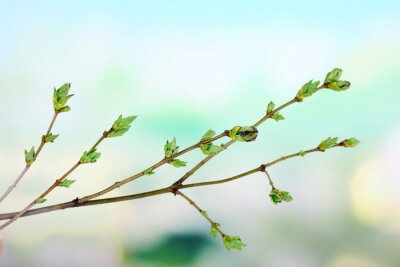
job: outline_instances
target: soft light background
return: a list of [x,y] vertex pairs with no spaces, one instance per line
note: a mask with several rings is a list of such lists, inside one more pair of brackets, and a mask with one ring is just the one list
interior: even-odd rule
[[[70,200],[98,190],[147,167],[161,158],[165,141],[175,135],[181,148],[193,144],[210,127],[218,132],[238,124],[251,124],[263,115],[270,99],[280,104],[292,98],[302,84],[311,79],[323,79],[326,72],[337,66],[344,69],[344,78],[352,82],[351,90],[340,93],[324,91],[283,111],[286,120],[278,123],[270,121],[261,126],[258,141],[250,144],[238,143],[212,161],[190,180],[197,181],[228,177],[283,155],[312,147],[327,136],[356,137],[363,141],[357,149],[338,149],[291,160],[269,169],[278,187],[290,191],[295,199],[292,203],[275,206],[268,199],[269,188],[265,177],[259,174],[228,184],[185,191],[219,223],[227,233],[240,236],[248,245],[244,251],[227,253],[220,241],[209,238],[209,224],[183,200],[169,195],[121,203],[60,211],[20,220],[2,233],[5,249],[0,266],[97,266],[280,266],[289,267],[400,266],[400,228],[399,195],[400,105],[400,5],[398,1],[335,1],[0,1],[0,187],[4,190],[23,167],[23,150],[38,143],[52,116],[52,88],[66,82],[72,82],[71,112],[60,115],[53,132],[62,134],[56,143],[47,146],[34,166],[18,187],[0,207],[2,213],[21,208],[65,171],[110,125],[119,114],[139,114],[131,131],[122,138],[108,140],[99,146],[103,156],[96,165],[84,165],[70,177],[79,180],[69,189],[59,189],[50,195],[47,204]],[[199,150],[181,158],[189,162],[188,168],[178,169],[166,165],[154,175],[130,184],[108,195],[129,194],[168,185],[204,157]]]

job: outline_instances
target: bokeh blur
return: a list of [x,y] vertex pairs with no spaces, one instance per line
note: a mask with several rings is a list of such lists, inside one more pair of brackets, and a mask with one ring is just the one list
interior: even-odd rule
[[[400,166],[399,162],[400,140],[400,80],[400,2],[392,0],[370,1],[260,1],[74,1],[0,1],[0,189],[4,191],[24,166],[23,150],[37,145],[52,116],[52,88],[67,82],[72,82],[71,112],[60,115],[53,132],[61,134],[54,144],[46,145],[40,157],[27,175],[0,208],[2,213],[22,208],[72,165],[111,124],[118,115],[139,115],[130,132],[121,138],[107,140],[99,148],[103,155],[97,164],[83,166],[70,176],[78,181],[69,189],[59,188],[49,196],[46,205],[68,200],[94,192],[147,167],[162,158],[164,141],[175,136],[181,148],[194,144],[208,128],[219,132],[235,125],[252,124],[263,115],[269,100],[281,104],[292,98],[303,83],[313,79],[323,79],[326,73],[335,67],[344,68],[343,78],[352,81],[352,88],[344,92],[323,91],[283,111],[285,121],[269,121],[260,127],[258,141],[251,143],[238,143],[222,153],[193,176],[190,181],[203,181],[231,176],[283,155],[313,147],[328,136],[356,137],[362,141],[356,149],[334,149],[329,152],[293,159],[271,167],[270,172],[277,186],[292,193],[294,202],[274,206],[268,198],[269,188],[265,175],[257,174],[228,184],[185,190],[227,233],[240,236],[247,246],[242,252],[227,252],[220,241],[209,236],[209,224],[183,200],[170,194],[127,202],[59,211],[22,219],[1,232],[4,244],[0,265],[7,267],[50,267],[201,266],[356,267],[378,267],[400,266]],[[169,165],[158,169],[156,175],[138,180],[107,195],[114,196],[134,193],[169,185],[204,157],[200,151],[194,151],[180,159],[188,161],[188,167],[176,169]]]

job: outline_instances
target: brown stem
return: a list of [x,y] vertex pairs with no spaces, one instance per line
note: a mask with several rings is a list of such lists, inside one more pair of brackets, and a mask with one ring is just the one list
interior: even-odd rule
[[[177,192],[182,189],[221,184],[237,180],[250,175],[257,172],[263,172],[267,168],[280,162],[291,158],[315,152],[323,152],[317,148],[312,149],[306,150],[303,152],[294,153],[277,159],[268,163],[259,166],[250,170],[234,176],[227,178],[218,180],[195,183],[188,184],[175,186],[171,186],[159,189],[141,193],[136,194],[117,197],[108,198],[86,201],[82,203],[79,203],[78,199],[63,203],[40,208],[29,210],[20,217],[35,215],[69,208],[73,208],[87,206],[99,205],[118,202],[144,198],[173,192]],[[16,212],[10,213],[0,214],[0,220],[4,220],[12,218],[18,214]],[[343,144],[339,143],[334,147],[343,146]]]
[[[26,164],[26,165],[20,174],[8,188],[2,195],[0,198],[0,203],[8,196],[17,185],[26,173],[30,168],[31,165]],[[36,160],[43,148],[46,142],[45,141],[45,136],[46,136],[50,133],[52,128],[59,113],[59,111],[54,111],[54,115],[53,116],[50,124],[47,130],[45,135],[41,137],[41,142],[36,152],[35,156],[35,160]]]

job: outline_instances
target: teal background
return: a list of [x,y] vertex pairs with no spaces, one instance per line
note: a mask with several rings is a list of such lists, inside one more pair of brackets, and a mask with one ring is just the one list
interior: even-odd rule
[[[352,81],[352,88],[345,92],[324,91],[281,112],[287,119],[278,123],[270,121],[261,126],[257,142],[236,144],[212,161],[192,177],[190,181],[202,181],[227,177],[242,172],[283,155],[314,147],[327,136],[356,137],[362,141],[357,149],[339,149],[287,161],[269,169],[277,186],[292,193],[293,203],[275,206],[268,199],[269,188],[265,176],[258,174],[225,185],[187,190],[188,194],[218,222],[226,233],[240,236],[247,245],[244,251],[227,253],[220,240],[211,239],[207,222],[184,201],[170,194],[129,202],[60,211],[22,219],[1,233],[5,249],[0,261],[2,266],[122,266],[276,266],[293,267],[308,266],[351,267],[400,266],[399,172],[400,124],[397,117],[400,110],[399,76],[400,68],[400,1],[52,1],[0,1],[0,188],[5,189],[23,168],[23,150],[38,143],[52,116],[52,88],[66,82],[72,82],[71,112],[59,116],[53,132],[62,134],[55,144],[46,145],[39,159],[18,187],[0,207],[2,212],[14,211],[23,207],[73,164],[110,125],[119,114],[139,115],[130,132],[121,138],[108,140],[99,146],[103,156],[97,164],[80,168],[70,177],[78,181],[69,190],[59,188],[49,196],[48,205],[91,193],[144,169],[161,158],[165,141],[175,136],[182,149],[194,143],[210,128],[219,132],[235,125],[252,124],[263,115],[269,100],[281,104],[292,98],[303,84],[311,79],[321,79],[334,67],[344,68],[343,78]],[[113,196],[133,193],[169,185],[204,157],[199,150],[180,158],[188,161],[188,168],[176,169],[167,165],[156,171],[157,175],[141,179],[109,194]]]

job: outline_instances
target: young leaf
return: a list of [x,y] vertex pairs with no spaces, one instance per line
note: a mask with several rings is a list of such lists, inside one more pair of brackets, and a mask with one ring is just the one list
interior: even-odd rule
[[270,102],[269,103],[267,107],[267,114],[271,112],[272,112],[275,107],[274,101],[273,103],[272,101]]
[[338,68],[336,68],[334,69],[326,75],[326,77],[324,81],[324,84],[328,84],[330,83],[339,81],[340,78],[342,74],[342,69]]
[[298,91],[296,98],[301,100],[305,98],[310,96],[316,92],[317,92],[319,83],[320,83],[319,81],[313,82],[313,80],[310,80],[308,83],[304,84],[302,88]]
[[86,151],[84,152],[80,159],[80,163],[83,164],[90,163],[94,163],[96,162],[99,157],[100,159],[101,153],[97,152],[97,150],[96,149],[92,149],[88,151]]
[[155,173],[151,167],[149,168],[144,171],[144,175],[151,175],[155,174]]
[[165,157],[168,158],[169,158],[177,154],[179,150],[179,146],[176,145],[176,138],[174,137],[170,143],[167,139],[166,145],[165,143],[164,147]]
[[282,201],[287,202],[289,202],[293,200],[293,198],[290,194],[289,192],[283,191],[276,188],[273,188],[270,192],[269,196],[270,196],[271,201],[275,204],[282,203]]
[[37,204],[41,204],[47,201],[48,200],[44,198],[40,198],[36,200],[35,203]]
[[208,156],[214,156],[220,152],[224,149],[223,147],[214,145],[212,143],[208,143],[206,144],[202,144],[201,143],[200,148],[203,153],[204,154]]
[[343,91],[348,89],[349,87],[350,89],[351,83],[348,81],[339,81],[335,82],[332,82],[328,84],[327,83],[327,88],[336,91]]
[[210,231],[210,235],[215,238],[217,238],[218,234],[218,231],[216,227],[217,225],[217,227],[220,226],[218,223],[216,225],[212,225]]
[[59,88],[58,89],[54,88],[53,97],[53,105],[55,110],[61,112],[67,112],[71,109],[70,108],[69,106],[65,106],[67,102],[73,95],[68,95],[71,85],[70,83],[65,83]]
[[360,142],[358,139],[354,138],[349,138],[351,139],[347,139],[343,141],[343,146],[346,147],[353,147],[357,146]]
[[239,250],[243,250],[241,249],[247,245],[245,244],[241,241],[240,237],[236,236],[232,236],[226,235],[223,237],[223,241],[226,248],[229,252],[232,249]]
[[25,155],[25,160],[26,164],[30,166],[31,165],[32,165],[35,160],[36,156],[36,153],[33,146],[29,151],[26,150],[24,151]]
[[248,142],[256,140],[258,133],[258,131],[256,127],[250,126],[234,126],[229,132],[229,136],[232,140],[237,141],[244,142]]
[[71,180],[65,179],[67,180],[63,180],[59,185],[61,187],[69,188],[76,180]]
[[211,138],[215,136],[215,131],[214,131],[210,129],[211,130],[209,130],[202,136],[201,140],[202,142],[210,140]]
[[168,163],[173,166],[177,168],[181,167],[185,167],[187,163],[187,162],[179,160],[180,159],[172,159],[174,160],[170,160]]
[[319,144],[318,149],[322,151],[326,151],[324,150],[331,148],[337,144],[338,138],[338,137],[333,138],[329,137],[328,138],[324,140]]
[[44,139],[45,143],[49,143],[49,142],[53,143],[55,139],[59,136],[58,134],[54,135],[51,133],[49,133]]
[[117,137],[121,136],[127,132],[130,128],[131,127],[131,123],[138,117],[136,116],[131,116],[123,118],[121,114],[113,124],[112,129],[112,131],[106,136],[109,137]]
[[271,118],[278,122],[280,120],[284,120],[284,116],[278,113],[274,113],[276,114],[273,114]]

